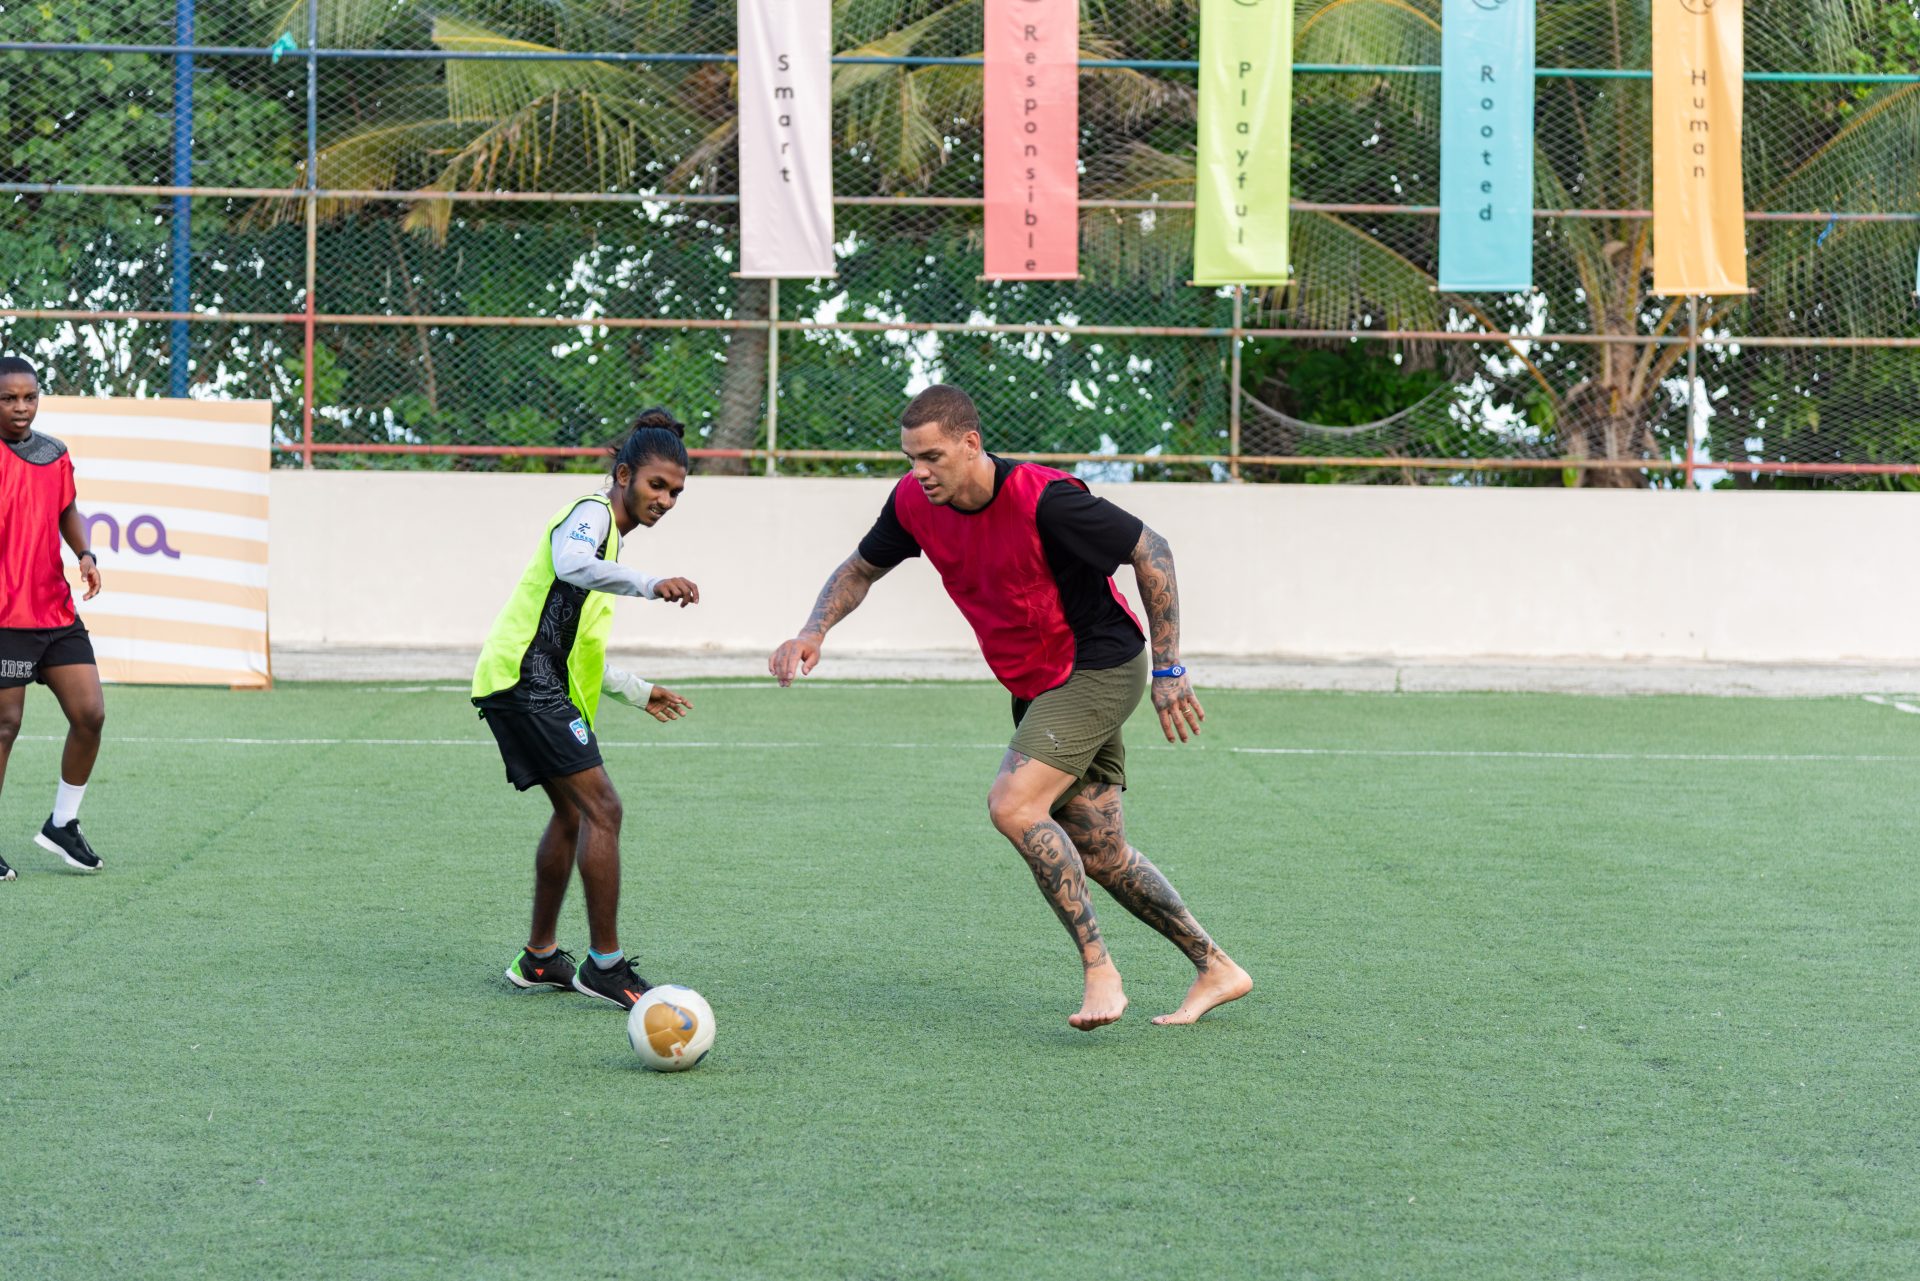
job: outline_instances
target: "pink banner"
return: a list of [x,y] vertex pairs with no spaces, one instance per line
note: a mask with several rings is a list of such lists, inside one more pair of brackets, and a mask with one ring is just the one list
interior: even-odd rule
[[1001,279],[1078,279],[1078,108],[1079,0],[986,0],[984,64],[986,276]]

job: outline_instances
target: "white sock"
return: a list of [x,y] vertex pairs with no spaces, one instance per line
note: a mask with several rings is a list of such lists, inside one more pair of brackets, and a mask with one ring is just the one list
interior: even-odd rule
[[77,818],[78,811],[86,790],[86,784],[76,785],[68,783],[63,779],[59,785],[52,815],[52,822],[55,827],[62,827]]

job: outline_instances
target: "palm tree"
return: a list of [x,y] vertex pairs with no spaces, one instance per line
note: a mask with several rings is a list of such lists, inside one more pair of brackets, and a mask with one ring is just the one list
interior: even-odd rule
[[[1688,348],[1658,341],[1686,333],[1687,302],[1651,293],[1651,220],[1632,216],[1570,216],[1543,223],[1536,236],[1536,274],[1548,330],[1587,333],[1613,340],[1571,352],[1544,352],[1512,342],[1494,358],[1517,366],[1534,390],[1522,397],[1546,442],[1570,460],[1664,461],[1678,431],[1672,382]],[[1750,203],[1762,208],[1883,210],[1912,206],[1911,188],[1883,177],[1914,173],[1920,85],[1868,92],[1842,87],[1748,90],[1746,177]],[[1432,329],[1467,319],[1495,332],[1524,331],[1530,316],[1524,300],[1446,295],[1435,290],[1433,225],[1412,233],[1403,219],[1303,211],[1293,217],[1296,286],[1261,300],[1264,315],[1299,328]],[[1295,198],[1333,203],[1434,203],[1437,198],[1438,77],[1353,75],[1296,82]],[[1909,327],[1907,291],[1894,277],[1909,251],[1899,225],[1861,222],[1838,225],[1823,247],[1793,223],[1750,227],[1753,299],[1702,299],[1697,310],[1701,334],[1725,333],[1728,326],[1787,326],[1782,332],[1806,332],[1811,323],[1837,338]],[[1651,206],[1650,87],[1644,80],[1566,78],[1538,81],[1536,199],[1542,208],[1634,210]],[[1434,65],[1440,61],[1439,0],[1297,0],[1296,59],[1316,63]],[[1887,7],[1857,0],[1794,0],[1748,8],[1748,66],[1856,70]],[[1564,0],[1539,6],[1538,64],[1641,71],[1651,64],[1647,0]],[[1107,195],[1168,199],[1191,198],[1191,153],[1137,144],[1101,171]],[[1156,220],[1163,251],[1108,255],[1108,270],[1160,275],[1184,269],[1190,219],[1172,212]],[[1399,151],[1380,145],[1363,173],[1342,159],[1353,147],[1319,146],[1304,117],[1331,104],[1333,118],[1361,126],[1353,144],[1414,139]],[[1587,485],[1646,484],[1639,470],[1595,470],[1581,475]],[[1360,190],[1391,177],[1392,192]],[[1100,241],[1089,215],[1088,244]]]
[[[710,64],[687,69],[572,62],[449,61],[441,72],[419,64],[382,64],[379,84],[357,96],[345,126],[323,140],[317,156],[318,185],[330,189],[414,190],[420,194],[396,229],[436,240],[446,237],[454,205],[434,193],[598,189],[719,194],[737,189],[731,73]],[[929,191],[961,160],[956,192],[977,191],[978,170],[962,141],[980,123],[981,74],[975,67],[845,64],[834,77],[842,195],[887,196]],[[430,41],[446,51],[559,52],[567,45],[668,50],[728,47],[732,14],[686,0],[601,5],[565,0],[556,5],[503,2],[491,14],[512,36],[470,17],[433,16]],[[843,52],[871,56],[980,56],[981,0],[836,0],[836,29]],[[730,332],[711,446],[751,448],[759,433],[768,333],[750,326]],[[1084,111],[1093,120],[1128,128],[1167,110],[1191,118],[1191,93],[1176,84],[1134,71],[1112,70],[1090,76]],[[323,6],[323,41],[345,44],[391,41],[419,18],[409,0],[345,0]],[[1181,10],[1186,0],[1091,0],[1089,12],[1119,29]],[[742,320],[766,317],[767,282],[734,280],[730,314]],[[1126,45],[1096,30],[1090,18],[1082,45],[1085,57],[1118,57]],[[302,210],[291,200],[268,203],[255,212],[255,222],[292,221]],[[366,202],[329,198],[317,206],[322,221],[343,220]],[[305,0],[296,0],[280,19],[283,29],[303,28]],[[921,211],[933,224],[966,221],[964,210]],[[396,235],[391,250],[404,269],[405,249]]]
[[[1687,348],[1657,341],[1685,331],[1686,303],[1650,293],[1651,225],[1645,218],[1566,216],[1541,224],[1535,245],[1539,299],[1458,297],[1435,292],[1433,221],[1401,216],[1300,211],[1294,218],[1295,286],[1258,300],[1255,316],[1300,328],[1434,329],[1466,322],[1502,335],[1533,322],[1612,340],[1559,353],[1511,341],[1454,373],[1467,380],[1497,358],[1532,389],[1511,397],[1540,429],[1540,449],[1575,460],[1664,461],[1676,429],[1672,382]],[[418,191],[399,229],[427,239],[446,236],[454,191],[590,189],[714,193],[736,190],[732,73],[726,67],[457,61],[385,66],[318,155],[321,185]],[[975,67],[841,64],[834,77],[840,196],[977,195],[981,73]],[[1912,173],[1920,91],[1909,85],[1863,97],[1847,88],[1781,90],[1780,120],[1749,110],[1748,191],[1765,207],[1883,209],[1912,196],[1871,176]],[[1328,203],[1431,204],[1437,195],[1439,78],[1414,75],[1338,75],[1296,81],[1295,197]],[[1544,208],[1634,210],[1650,204],[1649,88],[1644,80],[1559,78],[1538,82],[1537,201]],[[1735,323],[1818,323],[1838,335],[1891,325],[1904,290],[1834,288],[1837,276],[1900,259],[1898,227],[1850,223],[1836,229],[1816,254],[1800,227],[1754,229],[1753,275],[1767,286],[1752,300],[1703,300],[1700,329],[1713,334]],[[702,0],[473,0],[459,16],[434,16],[430,40],[442,49],[725,48],[733,37],[731,5]],[[1104,69],[1083,78],[1088,195],[1175,199],[1191,195],[1193,92],[1189,77]],[[1430,66],[1440,61],[1439,0],[1296,0],[1296,58],[1307,62]],[[978,56],[981,0],[836,0],[836,34],[843,53]],[[1883,6],[1869,0],[1784,0],[1749,10],[1749,64],[1855,66]],[[1177,210],[1138,215],[1091,209],[1083,215],[1083,270],[1103,282],[1178,289],[1190,260],[1191,218]],[[1649,63],[1647,0],[1556,0],[1539,10],[1539,65],[1639,70]],[[1084,57],[1193,57],[1197,0],[1082,0]],[[712,445],[749,447],[758,436],[767,333],[754,326],[730,333]],[[422,20],[412,0],[331,0],[321,11],[339,41],[391,40]],[[914,234],[932,238],[976,221],[966,210],[914,209]],[[744,320],[766,316],[765,283],[733,281],[729,313]],[[1587,484],[1645,484],[1637,469],[1586,471]],[[325,201],[319,214],[333,220],[353,213],[353,201]]]

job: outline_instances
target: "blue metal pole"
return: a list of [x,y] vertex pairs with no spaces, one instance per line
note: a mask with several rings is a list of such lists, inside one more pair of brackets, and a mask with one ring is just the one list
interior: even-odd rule
[[[193,72],[195,63],[191,53],[179,53],[174,58],[174,108],[172,142],[172,186],[183,188],[192,185]],[[171,311],[187,312],[191,305],[190,235],[191,227],[190,197],[178,194],[172,198],[171,235]],[[190,356],[189,323],[183,320],[170,321],[169,395],[184,398],[190,390]],[[194,37],[195,0],[175,0],[175,43],[191,47]]]

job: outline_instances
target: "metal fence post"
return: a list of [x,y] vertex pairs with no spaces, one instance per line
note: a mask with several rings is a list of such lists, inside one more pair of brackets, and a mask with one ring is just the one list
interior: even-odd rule
[[1697,453],[1698,411],[1697,398],[1697,362],[1698,340],[1697,317],[1697,296],[1688,298],[1687,415],[1686,451],[1683,473],[1683,486],[1690,491],[1693,487]]
[[308,0],[306,66],[306,187],[304,204],[305,226],[305,301],[303,331],[303,378],[302,467],[310,469],[314,466],[315,354],[316,333],[317,219],[317,93],[318,0]]
[[1235,481],[1241,480],[1240,457],[1242,450],[1242,347],[1244,335],[1244,286],[1236,285],[1234,289],[1230,366],[1229,476]]
[[[172,145],[172,183],[178,189],[192,185],[193,82],[194,60],[192,53],[181,52],[174,55]],[[171,310],[181,314],[191,307],[191,198],[181,193],[171,201]],[[190,387],[190,342],[188,321],[177,318],[170,322],[169,395],[187,397]],[[174,40],[177,47],[194,45],[195,0],[175,0]]]
[[779,313],[779,278],[769,279],[768,311],[768,327],[769,333],[767,383],[767,449],[766,474],[771,477],[777,474],[778,422],[778,389],[780,346]]

